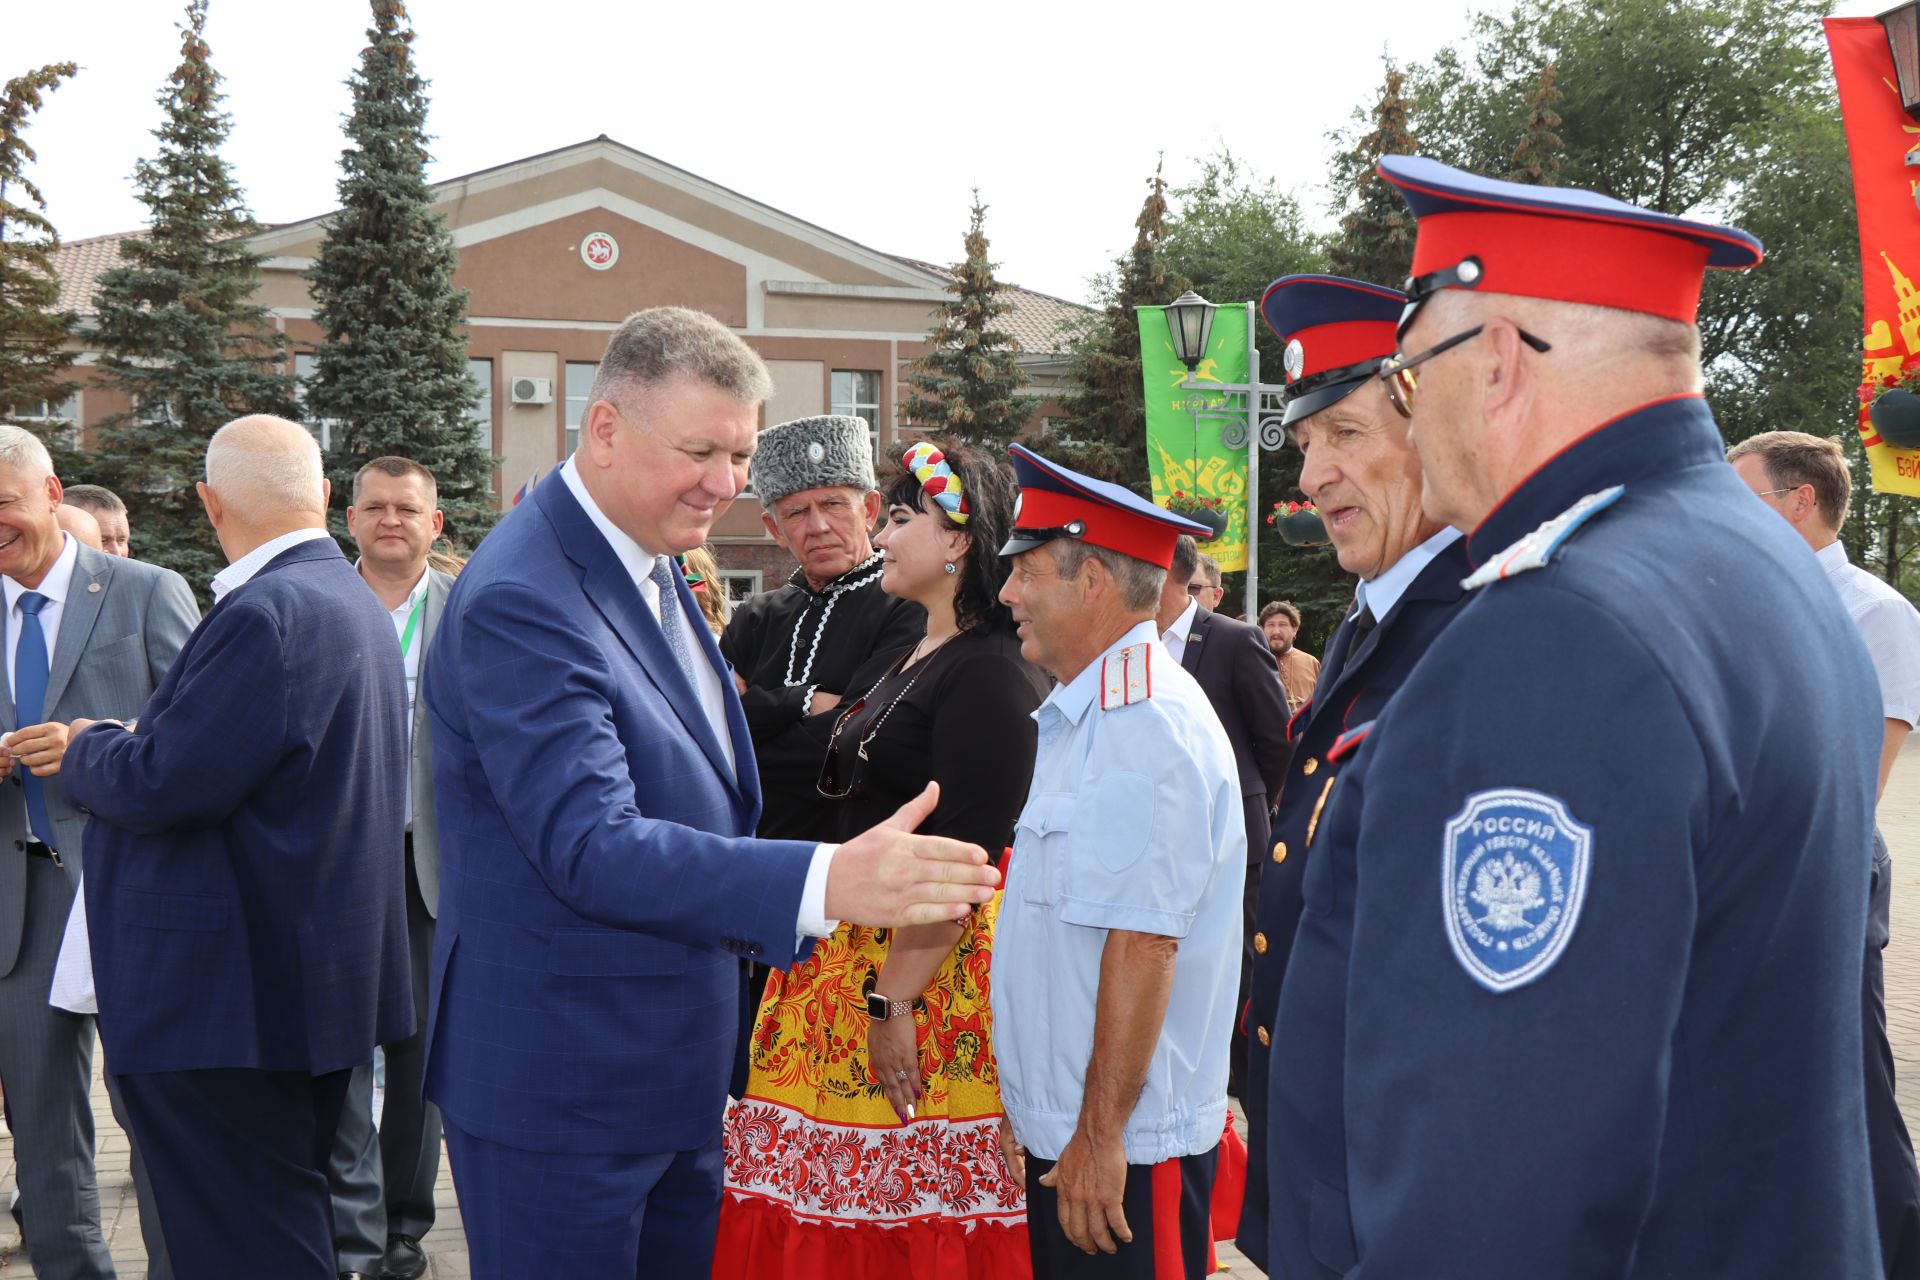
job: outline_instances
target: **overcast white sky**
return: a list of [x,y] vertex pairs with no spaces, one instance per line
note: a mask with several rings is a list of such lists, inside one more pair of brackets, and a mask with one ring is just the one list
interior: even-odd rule
[[[1157,152],[1176,184],[1221,143],[1319,208],[1330,132],[1378,91],[1381,54],[1412,62],[1465,37],[1473,5],[1457,0],[1220,0],[1164,4],[986,0],[932,6],[852,0],[813,4],[625,4],[612,0],[412,0],[418,63],[431,82],[432,180],[454,177],[602,134],[879,250],[945,262],[957,258],[972,186],[989,204],[988,230],[1003,279],[1075,299],[1127,244]],[[178,60],[181,5],[163,0],[0,0],[5,30],[1,78],[65,58],[82,66],[33,122],[28,139],[41,155],[32,171],[66,240],[141,226],[130,177],[136,158],[153,153],[157,92]],[[347,88],[369,18],[365,0],[212,0],[207,34],[235,124],[226,153],[258,219],[294,221],[332,209]],[[1893,0],[1841,0],[1839,13],[1870,14]]]

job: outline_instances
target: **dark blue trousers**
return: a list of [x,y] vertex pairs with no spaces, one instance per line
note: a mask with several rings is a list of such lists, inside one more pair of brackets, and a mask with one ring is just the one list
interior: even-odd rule
[[723,1179],[723,1156],[719,1132],[702,1148],[683,1152],[617,1155],[527,1151],[478,1138],[444,1119],[444,1132],[470,1253],[473,1280],[526,1280],[531,1277],[592,1277],[596,1280],[635,1280],[639,1277],[706,1277],[711,1273]]
[[1028,1155],[1025,1169],[1030,1257],[1035,1280],[1203,1280],[1208,1273],[1211,1242],[1211,1198],[1218,1157],[1218,1147],[1208,1153],[1169,1160],[1153,1166],[1128,1165],[1122,1209],[1133,1238],[1113,1254],[1085,1253],[1068,1240],[1059,1219],[1057,1192],[1040,1184],[1040,1178],[1054,1167],[1055,1162]]
[[115,1076],[131,1132],[146,1161],[170,1260],[181,1277],[270,1276],[278,1280],[333,1280],[336,1274],[326,1170],[350,1071],[321,1075],[241,1069],[210,1069]]

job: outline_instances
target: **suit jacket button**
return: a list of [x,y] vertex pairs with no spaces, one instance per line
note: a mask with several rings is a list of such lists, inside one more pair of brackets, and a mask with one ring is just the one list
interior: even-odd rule
[[1284,862],[1288,855],[1288,848],[1286,842],[1280,841],[1273,846],[1272,859],[1276,864]]
[[1264,932],[1256,932],[1253,937],[1253,946],[1256,954],[1264,955],[1269,949],[1268,941]]
[[1262,1047],[1270,1047],[1271,1039],[1269,1030],[1266,1027],[1262,1026],[1257,1028],[1256,1035]]
[[1317,758],[1310,757],[1305,760],[1302,766],[1303,775],[1310,776],[1317,772],[1319,765]]

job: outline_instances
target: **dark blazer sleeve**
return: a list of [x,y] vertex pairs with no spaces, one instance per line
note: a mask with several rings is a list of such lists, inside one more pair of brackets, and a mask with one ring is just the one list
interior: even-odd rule
[[1277,662],[1258,628],[1235,628],[1234,665],[1234,688],[1258,769],[1265,786],[1269,806],[1277,804],[1290,754],[1286,731],[1289,717],[1284,686],[1280,679]]
[[435,678],[457,685],[480,768],[495,796],[512,798],[501,809],[515,844],[553,894],[575,913],[610,926],[638,930],[693,946],[712,948],[724,937],[757,941],[769,963],[785,965],[795,954],[798,907],[814,844],[727,836],[645,815],[634,787],[629,749],[648,745],[623,741],[612,712],[621,695],[612,666],[595,641],[545,594],[528,585],[496,582],[466,598],[457,662],[447,661],[444,645],[428,651]]
[[195,642],[189,666],[181,672],[164,707],[140,720],[137,733],[110,724],[91,728],[72,740],[62,764],[61,783],[68,798],[110,824],[136,833],[156,833],[187,825],[211,825],[228,818],[280,763],[288,729],[287,694],[289,676],[281,631],[271,614],[240,600],[212,612]]

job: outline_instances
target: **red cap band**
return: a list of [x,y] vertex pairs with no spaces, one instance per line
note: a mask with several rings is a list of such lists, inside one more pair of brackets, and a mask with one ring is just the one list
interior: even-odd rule
[[1304,367],[1298,377],[1289,375],[1286,380],[1291,383],[1326,371],[1392,355],[1396,347],[1395,321],[1342,321],[1316,326],[1296,332],[1292,339],[1300,344]]
[[1018,529],[1056,527],[1079,521],[1086,527],[1081,541],[1168,569],[1180,531],[1154,518],[1135,514],[1110,504],[1052,490],[1029,488],[1021,490]]
[[1693,325],[1709,252],[1705,243],[1644,225],[1544,214],[1476,210],[1432,213],[1420,218],[1412,271],[1415,277],[1450,268],[1471,256],[1479,259],[1485,274],[1474,291],[1532,297],[1646,313]]

